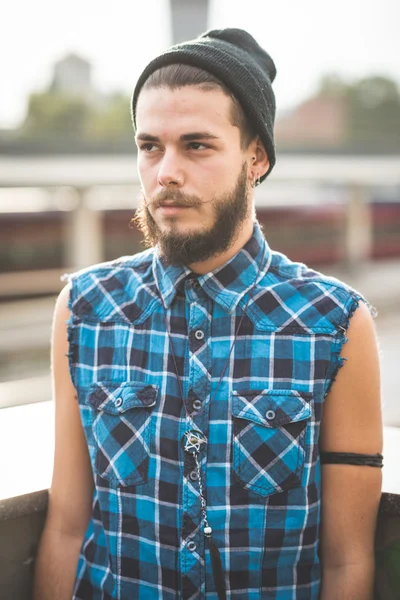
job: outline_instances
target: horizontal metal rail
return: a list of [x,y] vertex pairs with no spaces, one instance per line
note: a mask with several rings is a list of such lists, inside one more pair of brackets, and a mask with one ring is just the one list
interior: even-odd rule
[[42,402],[50,400],[52,396],[51,387],[51,380],[50,375],[42,375],[35,377],[21,380],[5,382],[0,382],[0,409],[10,408],[12,407]]
[[[137,164],[136,155],[123,155],[98,156],[78,155],[71,156],[9,157],[0,157],[0,187],[26,187],[69,186],[85,188],[97,185],[132,185],[138,183]],[[268,181],[283,181],[340,182],[344,184],[381,185],[398,185],[400,181],[400,156],[365,156],[296,155],[285,154],[280,155]]]

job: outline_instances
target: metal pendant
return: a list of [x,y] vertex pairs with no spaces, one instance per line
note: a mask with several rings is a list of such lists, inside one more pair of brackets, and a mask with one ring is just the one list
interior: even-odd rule
[[207,442],[206,438],[202,432],[195,430],[188,430],[184,435],[182,441],[183,449],[194,456],[199,454],[205,446]]

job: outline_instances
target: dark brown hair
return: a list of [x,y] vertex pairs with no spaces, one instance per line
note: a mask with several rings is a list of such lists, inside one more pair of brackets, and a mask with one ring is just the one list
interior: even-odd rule
[[252,140],[256,137],[256,133],[239,102],[230,90],[218,78],[206,71],[195,66],[184,64],[171,64],[160,68],[152,73],[145,82],[143,89],[166,87],[171,89],[175,89],[186,86],[197,86],[206,91],[221,89],[231,100],[230,120],[233,125],[239,128],[242,149],[247,149]]

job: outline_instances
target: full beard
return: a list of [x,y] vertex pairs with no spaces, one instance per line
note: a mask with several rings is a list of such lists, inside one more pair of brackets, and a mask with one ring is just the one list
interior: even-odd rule
[[162,232],[149,212],[148,203],[154,208],[161,207],[167,198],[182,206],[199,206],[203,203],[198,197],[188,195],[179,190],[166,189],[155,197],[146,201],[143,194],[138,208],[132,220],[143,234],[145,245],[149,247],[158,245],[161,256],[171,265],[188,265],[210,259],[229,249],[235,242],[248,213],[247,167],[244,163],[233,191],[210,201],[214,214],[214,224],[208,229],[202,231],[183,233],[173,230]]

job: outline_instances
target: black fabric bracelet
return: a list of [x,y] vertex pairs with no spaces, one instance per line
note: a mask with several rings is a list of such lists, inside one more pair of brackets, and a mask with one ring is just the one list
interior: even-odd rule
[[321,464],[347,464],[361,466],[368,466],[382,468],[383,466],[383,455],[378,453],[376,454],[362,454],[342,452],[321,452],[320,454]]

